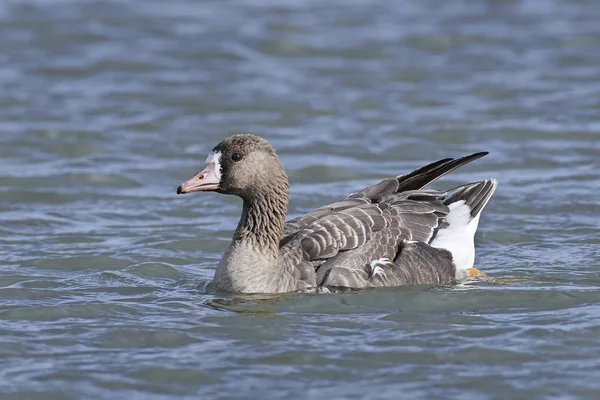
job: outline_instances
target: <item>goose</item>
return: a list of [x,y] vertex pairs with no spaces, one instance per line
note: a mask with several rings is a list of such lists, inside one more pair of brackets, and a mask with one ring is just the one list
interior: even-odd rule
[[479,152],[459,158],[447,158],[428,164],[409,173],[385,179],[339,201],[285,222],[290,194],[288,177],[271,143],[256,134],[242,133],[229,136],[212,149],[202,170],[177,187],[177,194],[197,192],[214,192],[238,196],[243,200],[242,214],[229,246],[218,263],[213,281],[216,288],[227,292],[241,293],[327,292],[333,289],[359,289],[411,285],[448,285],[465,281],[471,277],[486,277],[474,265],[475,254],[474,239],[481,213],[496,189],[497,180],[491,179],[465,184],[449,191],[440,191],[424,187],[461,166],[485,156],[488,152]]

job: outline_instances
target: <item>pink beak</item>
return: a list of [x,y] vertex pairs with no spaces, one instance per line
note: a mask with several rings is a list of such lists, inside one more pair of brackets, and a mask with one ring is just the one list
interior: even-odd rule
[[199,172],[190,179],[178,186],[177,190],[177,194],[183,194],[202,191],[213,191],[219,189],[220,179],[217,175],[217,171],[215,171],[215,162],[210,162]]

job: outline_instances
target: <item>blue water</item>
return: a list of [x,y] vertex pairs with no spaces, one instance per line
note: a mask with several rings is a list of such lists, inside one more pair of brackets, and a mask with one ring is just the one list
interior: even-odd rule
[[[137,1],[13,0],[0,4],[0,398],[28,399],[363,398],[555,399],[600,397],[600,234],[600,139],[600,3],[581,1],[300,1]],[[238,221],[241,201],[217,194],[175,195],[175,187],[201,167],[209,150],[232,131],[257,131],[272,142],[290,176],[292,198],[289,214],[295,216],[346,196],[366,185],[438,159],[487,150],[491,154],[435,183],[442,188],[494,176],[501,184],[484,212],[476,239],[478,268],[490,275],[494,282],[439,288],[399,288],[333,295],[235,296],[215,292],[208,283]]]

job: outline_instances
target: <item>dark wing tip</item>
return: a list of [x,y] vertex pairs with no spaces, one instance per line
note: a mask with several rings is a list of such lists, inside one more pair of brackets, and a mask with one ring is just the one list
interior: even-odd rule
[[473,157],[472,159],[474,160],[485,156],[489,154],[489,151],[484,151],[480,152],[477,152],[465,157]]
[[433,182],[452,171],[490,153],[488,151],[474,153],[463,157],[454,159],[452,158],[448,158],[434,162],[413,171],[407,174],[398,176],[397,178],[399,183],[398,192],[409,190],[418,190]]

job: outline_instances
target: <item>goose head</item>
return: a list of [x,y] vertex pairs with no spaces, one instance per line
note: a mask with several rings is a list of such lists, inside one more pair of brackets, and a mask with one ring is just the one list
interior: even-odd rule
[[177,194],[212,191],[220,193],[236,195],[249,200],[254,198],[271,194],[274,188],[284,186],[286,196],[288,184],[286,173],[274,149],[268,141],[258,136],[251,134],[235,134],[225,139],[212,149],[207,158],[205,168],[177,187]]

